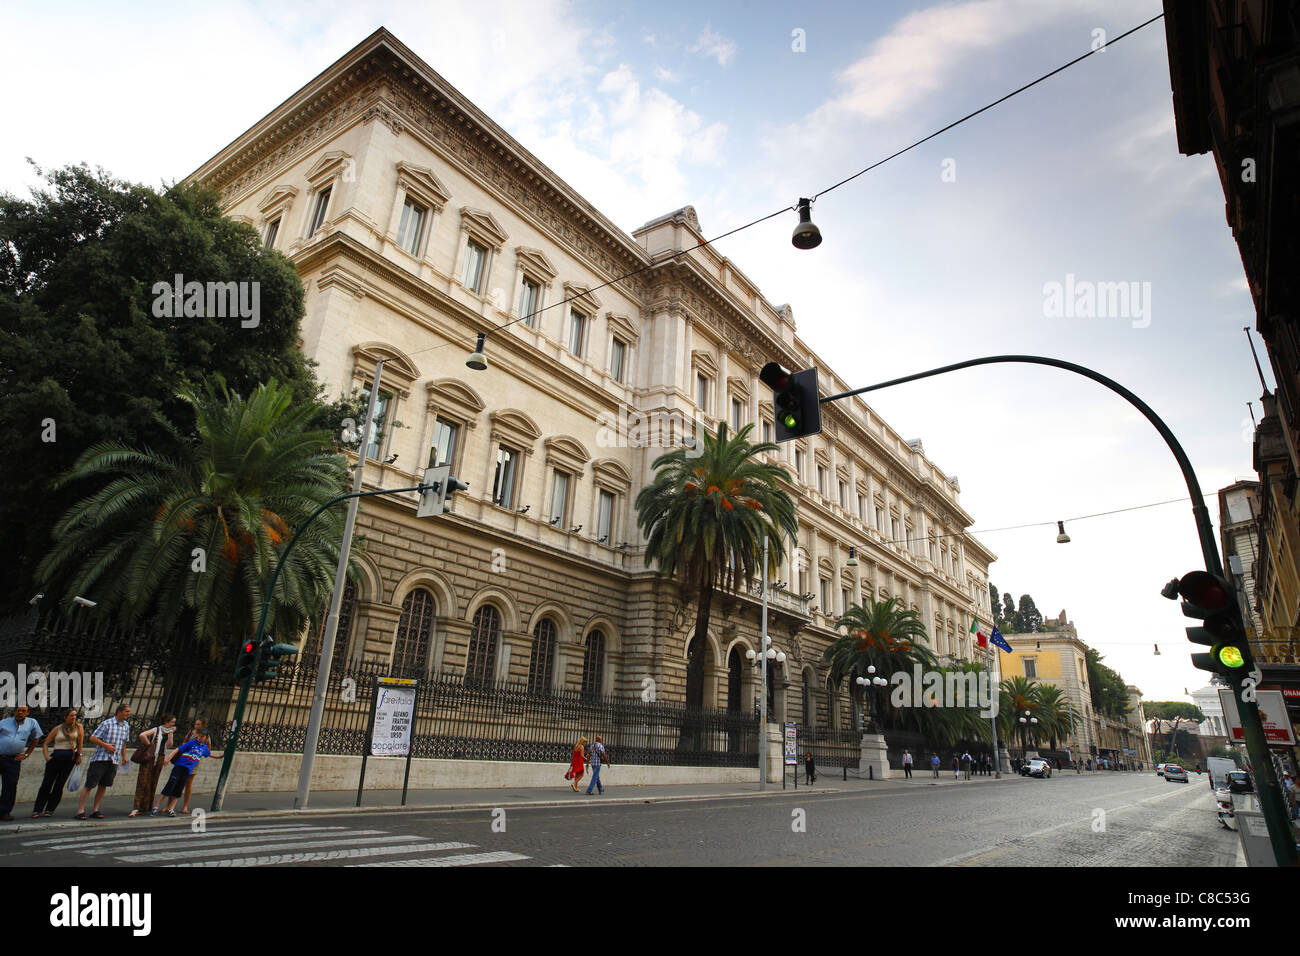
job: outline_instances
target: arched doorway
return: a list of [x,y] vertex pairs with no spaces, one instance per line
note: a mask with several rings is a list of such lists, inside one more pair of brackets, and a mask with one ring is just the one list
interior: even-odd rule
[[737,713],[744,711],[743,692],[743,665],[739,647],[737,646],[732,648],[728,656],[728,686],[727,711]]

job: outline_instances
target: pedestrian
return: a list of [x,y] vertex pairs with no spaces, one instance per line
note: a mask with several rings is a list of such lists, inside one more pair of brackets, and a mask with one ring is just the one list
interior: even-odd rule
[[140,746],[131,758],[139,767],[133,808],[128,816],[135,817],[141,814],[149,814],[155,805],[155,795],[158,781],[169,751],[174,749],[173,739],[176,727],[176,717],[170,714],[162,714],[159,719],[160,724],[139,734]]
[[940,775],[940,759],[936,753],[932,753],[931,764],[934,778],[938,779]]
[[9,821],[13,819],[12,813],[17,797],[17,789],[23,761],[27,759],[41,740],[41,730],[38,723],[29,717],[30,709],[25,705],[20,705],[14,711],[13,715],[0,721],[0,811],[0,820]]
[[955,752],[952,756],[951,764],[955,780],[959,778],[960,766],[960,759]]
[[580,780],[585,772],[585,750],[588,739],[584,736],[579,739],[572,752],[570,766],[564,777],[572,781],[571,785],[574,792],[578,792]]
[[590,758],[592,773],[592,779],[585,791],[589,796],[592,792],[592,788],[596,787],[599,794],[603,794],[603,785],[600,780],[600,771],[603,763],[608,762],[601,735],[595,735],[594,742],[591,747]]
[[93,805],[89,818],[104,819],[100,809],[106,790],[111,787],[122,759],[125,742],[129,734],[130,706],[121,703],[116,709],[113,717],[102,721],[89,737],[89,742],[96,745],[83,784],[78,803],[78,812],[74,818],[80,820],[88,819],[85,808],[91,790],[96,789]]
[[52,816],[60,801],[64,787],[74,767],[81,763],[81,753],[85,729],[77,719],[77,710],[70,708],[63,713],[63,719],[44,739],[42,746],[45,763],[44,776],[36,797],[32,818]]
[[[176,817],[175,806],[184,793],[186,780],[193,775],[200,760],[210,755],[207,732],[202,731],[192,740],[181,744],[168,760],[174,765],[170,777],[162,792],[163,796],[168,798],[166,807],[162,812],[171,817]],[[157,815],[160,810],[156,807],[151,811],[151,815]]]
[[1090,772],[1092,772],[1092,757],[1088,757],[1086,763],[1086,769]]
[[972,772],[973,758],[968,751],[962,753],[961,759],[964,772],[964,779],[969,781],[972,777]]
[[805,755],[805,775],[807,785],[814,784],[816,777],[815,759],[809,750]]
[[[182,815],[188,815],[194,780],[194,775],[192,774],[186,778],[185,790],[181,810]],[[193,723],[192,729],[182,743],[197,739],[198,735],[206,732],[207,721],[203,718],[196,718]]]
[[902,758],[902,764],[905,774],[905,779],[912,779],[912,771],[913,759],[909,750],[905,749]]

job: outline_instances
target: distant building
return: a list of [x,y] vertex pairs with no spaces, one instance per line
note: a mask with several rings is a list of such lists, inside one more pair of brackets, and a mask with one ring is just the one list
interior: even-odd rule
[[1251,640],[1256,643],[1264,631],[1256,604],[1255,570],[1259,554],[1257,517],[1260,486],[1258,481],[1242,480],[1219,490],[1219,519],[1222,555],[1226,577],[1236,586],[1244,620],[1252,631]]
[[1198,726],[1198,732],[1204,737],[1221,737],[1225,739],[1229,736],[1224,713],[1218,693],[1219,687],[1215,685],[1207,685],[1191,694],[1193,701],[1198,709],[1208,718]]

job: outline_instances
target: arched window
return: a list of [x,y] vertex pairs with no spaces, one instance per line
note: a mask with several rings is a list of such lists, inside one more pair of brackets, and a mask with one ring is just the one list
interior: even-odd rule
[[728,656],[728,689],[727,708],[729,712],[738,713],[744,709],[744,703],[742,699],[743,673],[742,659],[738,647],[733,647]]
[[475,612],[467,657],[465,677],[468,684],[484,685],[494,680],[497,648],[501,632],[500,612],[493,605],[484,605]]
[[434,597],[428,589],[416,588],[405,596],[402,606],[403,610],[399,621],[393,655],[392,672],[395,676],[414,677],[423,676],[426,670],[436,609]]
[[[342,660],[346,660],[356,601],[356,589],[354,584],[348,583],[345,588],[336,632],[332,665],[336,665]],[[329,612],[328,603],[319,620],[313,622],[299,658],[300,662],[321,653],[324,632]]]
[[595,696],[600,694],[603,686],[603,677],[605,658],[605,636],[601,630],[593,630],[587,635],[584,659],[582,682],[582,692],[588,695]]
[[529,693],[542,694],[548,693],[552,690],[553,668],[557,638],[557,631],[554,621],[549,618],[542,618],[535,627],[533,634],[533,645],[531,650],[528,683]]

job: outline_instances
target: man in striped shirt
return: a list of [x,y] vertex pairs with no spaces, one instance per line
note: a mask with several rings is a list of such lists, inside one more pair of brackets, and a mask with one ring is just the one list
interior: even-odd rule
[[75,819],[86,820],[85,806],[91,789],[97,788],[90,818],[103,819],[100,807],[106,791],[112,784],[116,774],[118,764],[125,760],[124,746],[130,731],[129,721],[130,707],[120,703],[112,718],[103,721],[88,738],[90,742],[96,744],[80,795],[78,810]]

